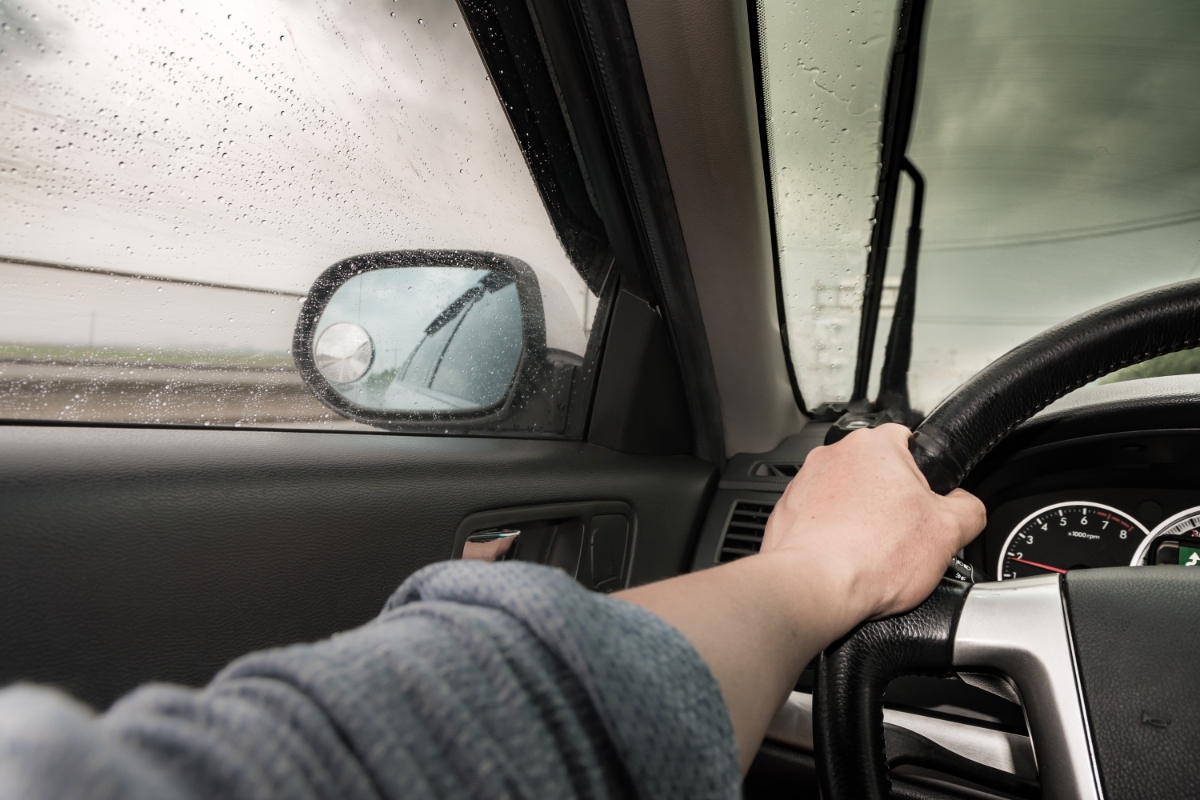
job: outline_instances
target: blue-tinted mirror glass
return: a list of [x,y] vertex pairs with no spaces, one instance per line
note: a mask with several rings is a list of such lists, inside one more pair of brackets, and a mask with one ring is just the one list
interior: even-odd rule
[[340,395],[364,408],[386,411],[421,411],[485,409],[503,403],[512,389],[524,347],[523,322],[517,286],[510,276],[487,270],[432,266],[374,270],[353,277],[334,292],[316,327],[313,350],[315,365]]

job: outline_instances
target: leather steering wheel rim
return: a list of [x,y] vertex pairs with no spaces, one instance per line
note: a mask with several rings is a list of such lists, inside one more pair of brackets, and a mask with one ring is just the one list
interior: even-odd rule
[[910,451],[933,490],[943,495],[955,488],[978,462],[1019,425],[1062,396],[1113,371],[1164,354],[1200,346],[1200,280],[1192,280],[1133,295],[1092,310],[1049,329],[1019,345],[976,374],[937,406],[915,430],[909,442]]
[[[1110,372],[1161,355],[1200,345],[1200,280],[1192,280],[1133,295],[1085,313],[1052,328],[1014,348],[963,384],[934,410],[909,438],[909,449],[933,490],[943,495],[956,488],[975,465],[1016,427],[1062,396]],[[820,655],[814,695],[814,743],[822,795],[827,800],[884,799],[891,791],[885,755],[882,696],[889,680],[905,675],[946,675],[952,672],[954,629],[969,587],[947,579],[917,609],[893,618],[865,623]]]

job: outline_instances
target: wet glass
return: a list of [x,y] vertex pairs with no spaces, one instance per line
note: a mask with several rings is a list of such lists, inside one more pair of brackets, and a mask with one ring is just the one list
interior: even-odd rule
[[[1200,5],[1159,0],[1125,0],[1121,2],[933,1],[929,6],[920,89],[908,155],[925,176],[927,186],[910,382],[914,406],[927,411],[969,376],[1017,344],[1058,322],[1119,297],[1200,275],[1200,137]],[[897,274],[902,265],[908,202],[902,196],[888,266]],[[1183,372],[1199,358],[1176,356]],[[1145,367],[1115,378],[1155,373]]]
[[871,234],[879,170],[882,107],[898,6],[897,0],[866,0],[850,3],[821,0],[759,0],[761,63],[770,169],[781,277],[790,350],[801,392],[808,406],[849,398],[853,385],[866,260]]
[[363,253],[410,249],[491,251],[521,259],[535,271],[544,306],[546,347],[578,357],[584,354],[597,301],[564,254],[458,6],[451,0],[380,1],[307,5],[281,1],[132,4],[110,0],[78,4],[0,0],[0,219],[0,418],[160,423],[362,428],[321,404],[303,385],[289,352],[298,313],[313,280],[334,262]]
[[[1200,79],[1200,5],[1163,0],[1043,1],[929,0],[914,125],[907,153],[926,180],[910,389],[914,407],[927,412],[969,376],[1027,338],[1090,308],[1139,291],[1200,275]],[[888,42],[896,17],[893,3],[793,4],[763,0],[760,9],[776,219],[791,352],[802,391],[809,407],[849,397],[877,174],[878,108],[888,58],[866,55]],[[905,176],[900,185],[872,375],[873,398],[905,249],[912,186]],[[1190,352],[1152,361],[1101,380],[1200,371],[1200,353]]]

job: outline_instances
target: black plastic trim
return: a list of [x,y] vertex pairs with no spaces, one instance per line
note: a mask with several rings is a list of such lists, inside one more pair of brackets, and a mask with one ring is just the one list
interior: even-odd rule
[[591,290],[598,294],[611,264],[610,250],[604,225],[592,201],[566,119],[558,112],[557,91],[542,52],[537,33],[524,0],[460,0],[460,7],[503,106],[549,216],[566,253]]
[[[686,386],[696,455],[721,466],[724,462],[724,434],[715,374],[666,169],[659,144],[627,9],[621,2],[613,5],[590,0],[563,3],[547,0],[459,0],[523,148],[537,181],[580,181],[569,193],[575,208],[584,193],[601,220],[623,289],[662,309],[672,347]],[[579,171],[563,168],[553,175],[537,165],[551,163],[539,153],[539,141],[553,140],[553,155],[561,161],[571,149]],[[551,186],[542,192],[556,225],[553,191]],[[534,82],[538,86],[512,85],[509,73]]]
[[605,354],[617,297],[622,287],[622,281],[617,269],[610,269],[599,295],[599,301],[592,322],[592,329],[578,375],[573,385],[568,408],[566,438],[584,439],[590,426],[599,383],[598,377],[603,358]]
[[587,441],[623,452],[660,455],[691,454],[694,444],[688,406],[677,363],[670,346],[662,319],[643,299],[621,290],[613,304],[612,327],[598,371]]
[[587,62],[585,45],[569,6],[557,0],[529,0],[529,11],[556,94],[560,110],[583,172],[585,186],[603,222],[624,289],[648,301],[657,302],[650,280],[636,225],[623,183],[618,155],[612,142],[602,100]]
[[766,740],[760,747],[743,782],[743,800],[820,800],[815,761],[812,754]]
[[782,496],[783,486],[773,491],[771,486],[765,486],[758,490],[734,490],[722,488],[718,489],[708,508],[691,565],[691,571],[695,572],[716,566],[726,530],[734,508],[738,501],[774,506]]
[[619,156],[617,162],[646,263],[661,304],[660,309],[680,365],[696,441],[695,455],[720,466],[725,462],[725,443],[719,391],[686,248],[642,70],[628,9],[623,3],[598,0],[571,0],[572,13],[582,38],[594,86],[604,100],[601,107],[609,132],[609,137]]
[[[499,509],[472,514],[464,519],[456,532],[451,559],[460,559],[468,537],[477,532],[497,528],[522,528],[533,523],[558,523],[558,529],[547,544],[547,550],[553,552],[553,539],[561,536],[564,528],[582,528],[583,535],[576,540],[587,550],[587,533],[592,530],[593,519],[599,516],[619,516],[625,519],[627,526],[627,536],[624,556],[619,573],[618,588],[627,588],[636,552],[638,537],[637,515],[628,503],[617,501],[586,501]],[[547,563],[563,568],[591,589],[592,572],[583,553],[579,551],[572,569],[567,564],[553,563],[553,557]]]

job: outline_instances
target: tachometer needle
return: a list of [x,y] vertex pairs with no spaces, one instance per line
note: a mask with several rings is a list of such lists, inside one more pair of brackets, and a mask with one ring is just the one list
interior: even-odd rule
[[1019,558],[1011,557],[1011,560],[1017,562],[1038,568],[1062,574],[1066,574],[1067,570]]

